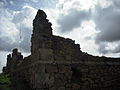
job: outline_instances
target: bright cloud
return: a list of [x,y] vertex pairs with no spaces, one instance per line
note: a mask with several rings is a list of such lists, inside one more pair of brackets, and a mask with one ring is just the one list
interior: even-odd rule
[[[30,42],[32,30],[32,22],[36,14],[37,10],[38,9],[42,9],[46,12],[48,17],[47,17],[53,25],[52,26],[54,34],[60,35],[62,36],[71,38],[81,45],[81,49],[84,51],[94,55],[102,55],[118,57],[120,56],[120,34],[119,36],[120,30],[120,24],[119,26],[120,20],[120,5],[119,7],[120,0],[1,0],[0,3],[0,32],[0,43],[0,51],[3,52],[9,52],[14,48],[19,48],[22,52],[26,52],[29,53],[30,51]],[[3,55],[0,52],[1,56]],[[0,64],[3,65],[4,63]],[[3,54],[6,55],[6,53]],[[2,59],[1,62],[3,62]]]

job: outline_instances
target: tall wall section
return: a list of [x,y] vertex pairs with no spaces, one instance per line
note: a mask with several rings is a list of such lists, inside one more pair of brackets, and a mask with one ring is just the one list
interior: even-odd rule
[[[53,35],[52,32],[51,23],[46,19],[47,17],[43,10],[38,10],[37,14],[34,20],[33,21],[33,32],[31,42],[32,42],[31,47],[31,55],[23,59],[21,54],[15,48],[12,55],[8,55],[6,68],[4,68],[4,73],[9,73],[14,81],[19,80],[22,82],[26,82],[30,89],[35,90],[119,90],[120,88],[120,58],[110,58],[93,56],[88,54],[81,51],[80,48],[79,44],[75,44],[75,41],[71,40],[71,39]],[[17,88],[16,86],[17,90],[27,90],[24,88]],[[15,82],[14,85],[16,84]]]

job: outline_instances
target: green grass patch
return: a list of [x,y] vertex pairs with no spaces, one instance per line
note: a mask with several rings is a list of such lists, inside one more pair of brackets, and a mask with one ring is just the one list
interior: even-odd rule
[[11,82],[9,76],[9,75],[1,73],[0,76],[0,83],[3,84],[9,84],[10,86]]
[[9,75],[2,73],[0,75],[0,90],[10,90],[10,87],[11,83]]

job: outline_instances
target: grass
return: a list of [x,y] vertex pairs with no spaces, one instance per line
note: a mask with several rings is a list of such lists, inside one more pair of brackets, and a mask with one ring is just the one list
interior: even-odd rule
[[10,80],[9,75],[1,73],[0,76],[0,90],[10,90],[11,81]]
[[11,82],[9,76],[9,75],[1,73],[0,76],[0,83],[5,84],[11,84]]

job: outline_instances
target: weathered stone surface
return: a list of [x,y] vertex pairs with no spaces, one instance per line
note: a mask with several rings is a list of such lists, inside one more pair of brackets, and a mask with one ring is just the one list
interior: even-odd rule
[[72,89],[75,90],[79,90],[80,89],[80,85],[78,84],[72,84]]
[[65,87],[59,87],[58,90],[66,90]]
[[50,88],[54,86],[55,82],[55,79],[53,75],[52,74],[48,74],[47,78],[46,76],[46,81]]
[[39,58],[40,60],[45,61],[54,61],[53,52],[53,50],[51,49],[40,49],[39,52],[39,56],[40,54]]
[[57,65],[52,64],[48,64],[47,66],[46,64],[46,73],[53,73],[58,72],[58,68]]
[[[52,29],[51,25],[52,25],[47,18],[47,16],[44,11],[40,10],[38,10],[37,14],[34,20],[33,21],[33,32],[31,40],[31,55],[28,56],[23,59],[23,57],[20,52],[16,49],[13,50],[12,55],[10,53],[7,57],[7,66],[3,69],[5,73],[9,74],[12,78],[14,86],[18,81],[17,80],[21,81],[25,83],[29,86],[29,89],[20,89],[22,88],[18,87],[17,86],[15,90],[120,90],[120,58],[110,58],[94,56],[88,54],[83,52],[80,50],[80,46],[79,44],[75,44],[75,41],[71,39],[58,36],[52,35]],[[20,85],[15,85],[18,86]]]
[[71,67],[68,65],[60,65],[62,64],[58,65],[59,73],[64,73],[71,72]]

